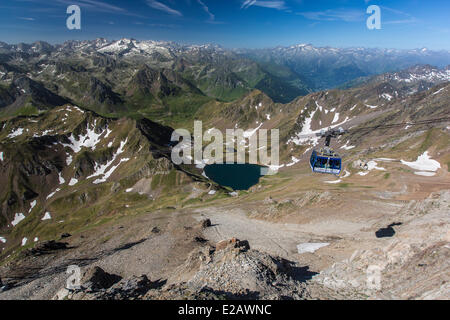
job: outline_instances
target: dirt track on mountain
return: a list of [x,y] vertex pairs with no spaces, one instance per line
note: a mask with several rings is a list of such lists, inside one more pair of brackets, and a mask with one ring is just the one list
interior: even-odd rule
[[217,242],[235,237],[235,238],[248,240],[252,248],[263,251],[289,259],[297,252],[296,246],[300,243],[309,241],[310,237],[299,229],[301,228],[297,225],[279,224],[260,220],[251,219],[247,217],[244,211],[238,208],[216,208],[200,209],[196,210],[198,220],[208,218],[212,221],[212,227],[204,231],[204,236],[213,242]]

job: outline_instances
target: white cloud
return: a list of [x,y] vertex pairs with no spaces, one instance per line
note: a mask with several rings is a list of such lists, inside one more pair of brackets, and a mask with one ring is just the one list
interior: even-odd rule
[[118,6],[110,4],[106,1],[94,0],[55,0],[51,1],[45,0],[24,0],[26,1],[30,1],[42,3],[42,8],[32,10],[34,11],[43,12],[50,12],[54,10],[54,8],[46,8],[46,6],[58,6],[62,5],[64,6],[75,5],[79,5],[82,9],[86,8],[90,11],[103,12],[117,14],[121,14],[131,16],[139,17],[143,18],[143,16],[130,12],[128,10]]
[[419,22],[419,20],[410,14],[406,12],[388,7],[384,6],[380,6],[382,10],[385,10],[389,12],[394,15],[400,17],[397,19],[385,21],[381,22],[384,24],[400,24],[411,23],[415,23]]
[[401,24],[414,23],[418,22],[418,20],[414,18],[410,18],[412,19],[404,19],[396,20],[386,21],[382,23],[384,24]]
[[215,19],[215,15],[211,13],[209,9],[202,0],[197,0],[197,1],[204,11],[208,14],[209,18],[210,21],[214,21]]
[[365,12],[363,10],[349,9],[337,9],[333,10],[318,11],[300,12],[295,13],[304,17],[310,20],[327,21],[344,21],[349,22],[360,21],[364,20],[364,16]]
[[269,1],[251,0],[245,0],[242,5],[241,7],[242,9],[246,9],[252,6],[257,6],[262,7],[275,9],[279,10],[283,10],[287,9],[285,1]]
[[183,16],[183,14],[179,11],[171,8],[163,3],[160,2],[155,0],[147,0],[147,4],[152,8],[165,12],[168,14],[176,16]]
[[96,0],[56,0],[55,2],[61,3],[65,5],[69,5],[74,4],[79,5],[82,7],[87,7],[91,9],[92,10],[111,12],[126,13],[128,11],[120,7],[106,3],[102,1]]

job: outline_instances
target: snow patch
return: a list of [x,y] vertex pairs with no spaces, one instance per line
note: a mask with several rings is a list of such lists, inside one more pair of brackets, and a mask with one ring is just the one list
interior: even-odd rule
[[[305,138],[300,136],[307,135],[311,135],[315,133],[311,128],[311,126],[312,120],[317,110],[317,109],[311,113],[309,117],[304,120],[304,125],[303,123],[302,129],[297,135],[296,133],[296,137],[293,137],[288,140],[288,143],[292,142],[297,145],[300,145],[309,142],[311,142],[314,146],[318,144],[319,137],[309,137]],[[320,130],[316,131],[319,132]]]
[[28,240],[25,236],[22,240],[22,241],[21,245],[24,246],[25,246]]
[[249,129],[245,131],[244,132],[243,134],[244,138],[249,138],[254,134],[262,127],[263,123],[261,123],[257,128],[253,129]]
[[77,184],[78,182],[78,180],[74,178],[72,178],[69,183],[69,186],[73,186]]
[[367,163],[368,169],[368,171],[374,170],[375,168],[375,170],[386,171],[386,169],[381,167],[378,167],[376,162],[372,160]]
[[[113,156],[112,159],[105,164],[103,165],[96,165],[96,171],[91,175],[86,178],[88,179],[93,177],[102,176],[104,177],[97,179],[92,183],[97,184],[105,182],[121,163],[124,162],[129,161],[129,158],[125,158],[121,159],[117,165],[111,166],[117,158],[118,156],[124,152],[124,146],[126,145],[128,138],[124,140],[126,141],[122,141],[119,147],[116,152]],[[105,170],[111,167],[108,171]]]
[[25,129],[22,128],[18,128],[7,136],[9,138],[13,138],[19,136],[23,134],[23,130]]
[[73,159],[71,155],[69,154],[67,154],[66,163],[68,167],[72,162]]
[[292,162],[288,164],[285,165],[288,167],[292,166],[294,165],[300,161],[300,159],[298,159],[293,156],[291,158]]
[[340,179],[333,181],[324,181],[325,183],[334,184],[340,183],[342,180]]
[[14,220],[10,223],[14,226],[18,225],[20,222],[26,218],[23,213],[16,213],[14,219]]
[[62,176],[61,171],[59,174],[59,183],[60,185],[65,183],[65,180]]
[[341,149],[350,150],[356,147],[354,146],[350,146],[348,145],[349,141],[347,141],[346,144],[340,147]]
[[30,214],[31,212],[35,206],[36,206],[37,202],[35,199],[34,201],[30,203],[30,207],[29,212]]
[[386,93],[384,93],[380,96],[383,98],[389,101],[391,101],[393,97],[390,95]]
[[323,109],[323,107],[321,105],[320,106],[316,100],[315,103],[317,107],[320,111],[321,113]]
[[[62,144],[66,147],[70,147],[76,154],[84,147],[89,148],[95,151],[96,145],[100,142],[100,138],[105,131],[103,129],[100,133],[96,133],[95,130],[96,120],[94,120],[93,126],[87,125],[87,131],[85,135],[79,135],[77,140],[73,134],[69,137],[71,144]],[[107,134],[109,134],[108,131],[107,129]]]
[[[319,132],[324,129],[312,130],[311,127],[311,123],[314,116],[318,109],[314,110],[307,119],[306,118],[302,127],[302,130],[294,136],[289,139],[286,144],[288,144],[292,142],[297,145],[302,145],[306,143],[310,143],[314,146],[316,146],[321,137],[315,136]],[[347,116],[342,122],[329,126],[330,129],[337,127],[348,121],[349,119]]]
[[386,171],[386,169],[382,167],[378,167],[376,162],[372,160],[368,162],[367,163],[367,169],[366,171],[358,172],[358,175],[363,176],[367,175],[369,172],[373,170]]
[[48,212],[47,211],[44,215],[44,217],[40,220],[43,221],[44,221],[52,219],[51,216],[52,215]]
[[313,253],[317,250],[321,248],[329,245],[331,243],[304,243],[297,245],[298,254],[307,253]]
[[83,113],[85,112],[79,108],[75,106],[69,106],[66,108],[70,111],[74,111],[73,110]]
[[57,191],[58,193],[60,190],[58,187],[56,190],[48,195],[46,199],[48,200],[49,199],[55,195]]
[[332,122],[332,124],[336,123],[339,119],[340,114],[339,113],[335,113],[334,118]]
[[401,163],[412,168],[413,169],[421,171],[429,171],[434,172],[438,170],[441,166],[439,162],[435,160],[431,159],[432,158],[428,155],[428,151],[425,151],[423,154],[418,157],[416,161],[412,162],[408,162],[401,159]]
[[442,88],[437,91],[432,94],[435,95],[439,93],[445,89],[445,88],[446,87]]
[[268,175],[273,173],[277,173],[279,169],[284,167],[286,165],[282,164],[280,165],[270,165],[267,167],[262,167],[261,170],[261,175]]

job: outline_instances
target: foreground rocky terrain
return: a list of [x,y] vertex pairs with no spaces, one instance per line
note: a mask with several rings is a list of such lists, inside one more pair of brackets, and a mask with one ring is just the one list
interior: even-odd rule
[[[164,226],[160,224],[161,216],[139,218],[139,229],[134,221],[115,230],[108,230],[113,239],[101,247],[89,248],[90,234],[85,232],[82,236],[70,236],[53,243],[43,243],[24,253],[24,258],[20,262],[7,264],[2,268],[3,282],[1,299],[22,298],[41,299],[320,299],[448,299],[449,262],[449,236],[448,232],[450,193],[447,191],[433,194],[426,200],[404,203],[395,214],[381,214],[371,228],[364,228],[356,232],[340,227],[335,232],[341,232],[341,236],[327,237],[328,245],[317,251],[301,252],[287,251],[287,259],[263,252],[271,251],[270,246],[266,250],[257,240],[243,241],[233,238],[216,242],[203,238],[214,232],[215,223],[198,215],[178,215],[165,212],[164,216],[174,220]],[[79,265],[81,269],[80,287],[67,289],[70,275],[65,271],[69,264]],[[396,221],[394,236],[376,237],[377,232],[389,221]],[[312,242],[325,241],[322,235],[303,231],[299,228],[298,235]],[[147,232],[147,237],[117,246],[124,241],[124,232],[128,234],[132,232],[135,240]],[[281,236],[283,224],[272,223],[272,234]],[[343,219],[334,219],[336,225],[342,225]],[[280,240],[280,244],[289,248],[289,243]],[[321,227],[314,225],[310,229],[315,231]],[[251,248],[254,242],[259,250]],[[153,226],[151,232],[145,229]],[[113,238],[123,238],[119,242]]]

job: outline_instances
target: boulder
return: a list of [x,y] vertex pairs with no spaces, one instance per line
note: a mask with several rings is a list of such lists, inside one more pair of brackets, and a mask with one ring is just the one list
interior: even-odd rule
[[147,293],[153,287],[152,283],[145,274],[140,276],[134,276],[128,279],[124,279],[117,283],[105,292],[109,299],[121,300],[125,300],[134,299]]
[[200,224],[201,228],[207,228],[211,226],[212,224],[211,225],[211,220],[209,219],[205,219],[201,221]]
[[101,267],[95,266],[88,269],[83,275],[81,282],[82,287],[87,291],[96,291],[109,288],[113,285],[118,282],[122,279],[120,276],[112,274],[106,273]]
[[160,229],[157,227],[153,227],[151,231],[151,232],[156,234],[160,233]]
[[216,251],[225,250],[223,249],[230,248],[238,248],[242,251],[246,251],[250,249],[250,248],[249,244],[247,240],[241,241],[236,238],[232,238],[227,240],[223,240],[217,243],[215,247]]

